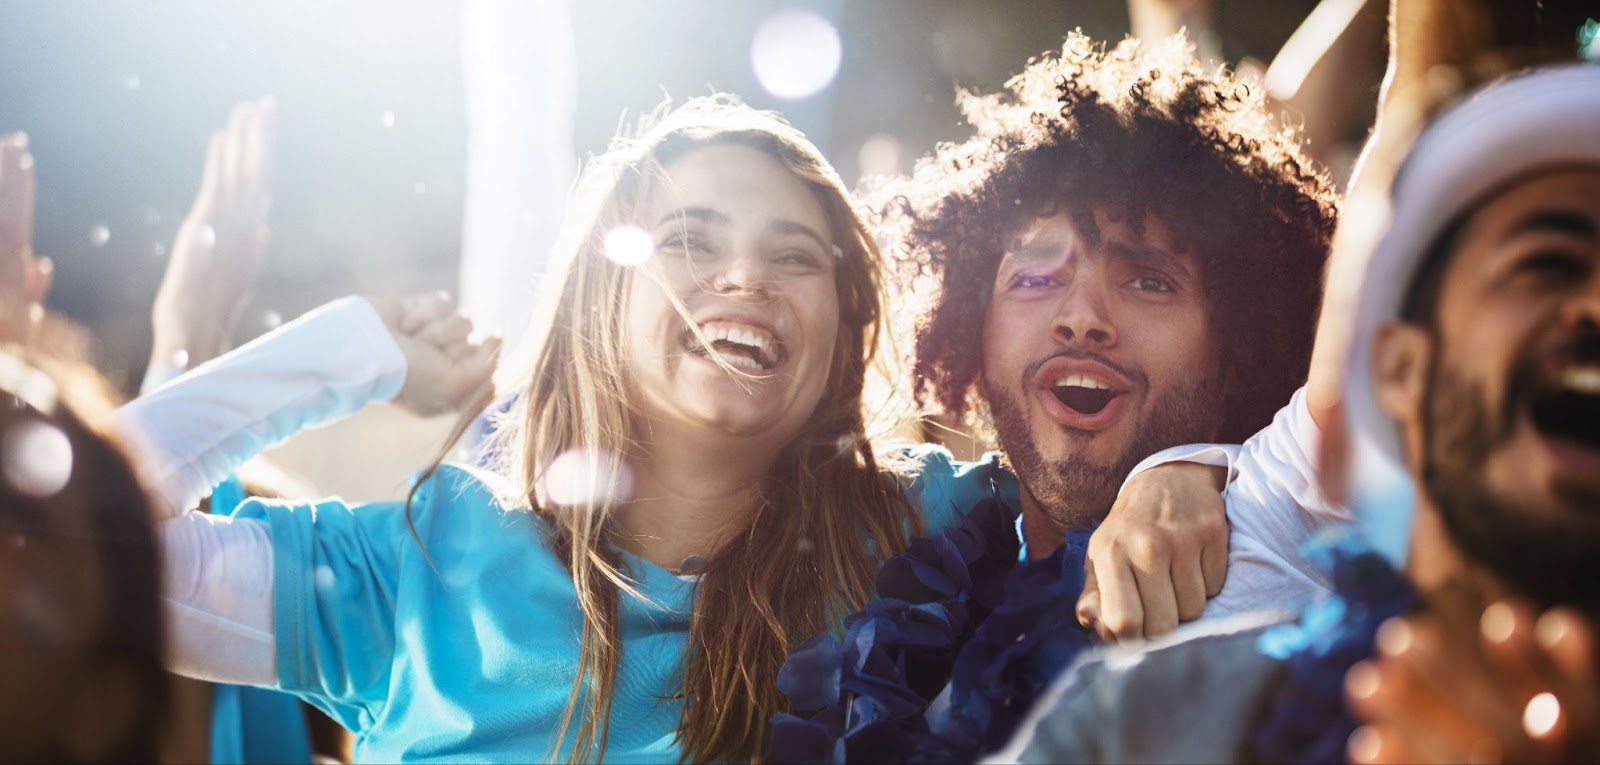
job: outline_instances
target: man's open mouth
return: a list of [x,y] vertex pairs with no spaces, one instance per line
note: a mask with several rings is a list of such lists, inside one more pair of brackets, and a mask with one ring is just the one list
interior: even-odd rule
[[1104,382],[1087,375],[1073,374],[1057,379],[1052,386],[1052,393],[1058,401],[1068,408],[1084,415],[1094,415],[1100,412],[1119,394]]
[[780,366],[786,358],[784,346],[776,337],[763,328],[738,322],[712,321],[701,326],[701,332],[707,342],[703,345],[693,332],[686,331],[680,341],[687,352],[709,358],[713,356],[737,369],[752,373],[768,372]]
[[1528,409],[1533,423],[1543,433],[1594,449],[1600,449],[1600,363],[1563,366],[1555,375],[1530,393]]

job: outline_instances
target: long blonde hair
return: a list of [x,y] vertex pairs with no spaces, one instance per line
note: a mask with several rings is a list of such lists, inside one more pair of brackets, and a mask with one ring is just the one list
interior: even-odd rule
[[[841,330],[822,398],[803,430],[781,454],[761,487],[759,506],[746,527],[732,535],[708,560],[696,587],[685,666],[678,736],[685,761],[753,760],[765,756],[769,719],[784,706],[775,678],[791,647],[810,635],[833,628],[869,598],[879,562],[904,548],[906,532],[920,533],[921,524],[892,475],[880,468],[864,432],[862,384],[882,337],[881,255],[868,228],[854,211],[843,183],[813,144],[778,115],[747,107],[730,95],[696,98],[673,110],[659,109],[584,168],[558,245],[541,310],[530,332],[519,374],[500,387],[522,392],[489,445],[525,505],[545,520],[552,547],[570,569],[584,621],[577,674],[550,757],[557,756],[575,730],[571,761],[592,761],[603,757],[620,653],[619,602],[623,592],[643,600],[609,540],[617,499],[606,496],[583,508],[558,508],[539,488],[554,458],[579,447],[594,455],[628,455],[633,419],[622,339],[629,280],[643,277],[603,256],[605,235],[619,225],[638,225],[644,203],[671,161],[702,147],[731,144],[754,148],[777,159],[813,191],[825,210],[841,255],[836,272]],[[605,484],[625,467],[616,459],[601,457],[591,464]]]

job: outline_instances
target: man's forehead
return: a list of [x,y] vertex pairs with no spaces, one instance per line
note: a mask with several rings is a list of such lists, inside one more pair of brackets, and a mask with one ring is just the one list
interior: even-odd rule
[[1007,240],[1002,256],[1002,265],[1044,265],[1054,263],[1074,253],[1093,254],[1193,275],[1199,269],[1199,259],[1186,249],[1177,248],[1165,223],[1155,214],[1145,214],[1138,229],[1121,219],[1114,219],[1098,208],[1095,212],[1095,236],[1092,240],[1083,233],[1069,215],[1064,213],[1031,219],[1018,225]]

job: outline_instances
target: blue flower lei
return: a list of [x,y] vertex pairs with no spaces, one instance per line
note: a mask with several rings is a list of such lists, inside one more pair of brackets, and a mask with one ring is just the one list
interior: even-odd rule
[[846,620],[843,642],[828,633],[813,636],[793,652],[778,676],[778,687],[789,699],[792,712],[774,716],[772,752],[779,760],[817,763],[972,761],[1006,743],[1036,699],[1095,637],[1076,622],[1075,606],[1082,589],[1084,557],[1090,530],[1070,530],[1064,546],[1045,559],[1019,563],[1020,544],[1014,529],[1015,512],[997,498],[982,500],[962,522],[937,536],[914,539],[907,551],[886,561],[876,582],[880,597]]
[[1421,601],[1412,584],[1381,555],[1348,534],[1308,549],[1311,559],[1332,573],[1334,595],[1307,608],[1298,622],[1275,626],[1262,634],[1257,647],[1266,655],[1287,663],[1287,680],[1277,691],[1270,716],[1257,732],[1252,744],[1264,761],[1294,763],[1344,763],[1347,741],[1358,725],[1344,701],[1344,677],[1355,663],[1373,657],[1376,633],[1383,621],[1416,608]]

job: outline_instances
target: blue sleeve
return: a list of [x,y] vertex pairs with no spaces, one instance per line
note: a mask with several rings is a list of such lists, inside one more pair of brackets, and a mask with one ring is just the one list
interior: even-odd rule
[[983,499],[997,496],[1016,512],[1020,508],[1017,485],[1014,477],[1000,465],[998,454],[992,453],[975,462],[956,461],[943,446],[924,444],[909,448],[905,454],[915,466],[911,491],[923,515],[924,535],[935,535],[959,522]]
[[[358,730],[368,726],[387,700],[391,669],[394,664],[397,584],[400,574],[402,544],[414,544],[406,524],[404,501],[352,506],[334,498],[307,505],[252,499],[235,510],[235,516],[267,519],[273,548],[274,632],[278,686],[323,709],[347,728]],[[424,506],[422,491],[413,507]]]

